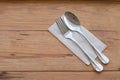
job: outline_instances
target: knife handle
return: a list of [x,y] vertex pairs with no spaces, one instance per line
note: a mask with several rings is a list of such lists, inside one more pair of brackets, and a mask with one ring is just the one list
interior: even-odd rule
[[102,63],[107,64],[109,63],[109,58],[106,56],[96,48],[86,36],[86,35],[83,34],[83,32],[82,33],[79,29],[77,32],[79,32],[81,34],[82,34],[82,35],[88,42],[97,53],[96,53],[98,57],[102,62]]

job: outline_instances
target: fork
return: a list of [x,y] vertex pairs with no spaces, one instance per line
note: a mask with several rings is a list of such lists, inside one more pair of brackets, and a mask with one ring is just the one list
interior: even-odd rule
[[86,51],[84,50],[83,49],[79,43],[77,43],[79,42],[75,40],[72,34],[72,31],[68,29],[65,25],[65,23],[61,20],[63,19],[59,18],[56,20],[56,23],[62,34],[66,39],[70,39],[72,41],[78,46],[79,46],[79,47],[84,53],[92,65],[94,69],[98,72],[101,72],[103,70],[103,66],[98,62],[92,58],[92,57],[88,55]]

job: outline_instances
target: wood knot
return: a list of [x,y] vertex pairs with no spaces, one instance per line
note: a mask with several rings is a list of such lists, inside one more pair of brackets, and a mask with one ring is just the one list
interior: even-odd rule
[[9,55],[14,56],[16,55],[13,53]]
[[74,56],[71,54],[66,54],[66,56]]
[[3,76],[8,73],[4,71],[2,71],[1,73],[0,71],[0,76]]
[[19,35],[28,36],[29,36],[29,34],[22,33]]

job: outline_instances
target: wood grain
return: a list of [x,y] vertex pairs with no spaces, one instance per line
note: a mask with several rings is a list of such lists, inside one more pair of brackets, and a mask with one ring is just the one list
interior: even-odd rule
[[19,2],[1,2],[0,5],[1,9],[0,7],[0,30],[47,30],[49,26],[53,24],[57,18],[61,16],[66,10],[74,13],[80,18],[81,22],[81,24],[88,28],[88,29],[95,30],[120,30],[118,26],[119,24],[120,26],[119,20],[120,22],[120,14],[119,16],[120,11],[120,7],[119,3],[95,3],[76,1],[55,1],[49,2],[51,1],[45,2],[47,1],[37,2],[23,2],[17,1]]
[[[105,80],[119,80],[120,78],[119,73],[120,75],[120,72],[105,72],[101,73],[89,72],[7,72],[9,73],[2,72],[0,77],[1,79],[2,80],[40,80],[38,79],[47,80],[74,80],[72,79],[79,80],[83,80],[81,79],[88,80],[102,80],[100,79]],[[114,74],[116,75],[113,75]]]
[[[77,0],[55,1],[56,0],[49,1],[27,0],[4,0],[6,1],[1,0],[0,3],[0,73],[0,80],[40,80],[38,79],[47,80],[74,80],[72,79],[81,80],[115,80],[119,80],[120,78],[120,57],[119,59],[120,53],[120,2],[118,1],[116,2],[112,1],[106,2],[108,1],[81,1]],[[101,73],[97,73],[93,70],[92,66],[88,66],[86,65],[80,60],[69,50],[49,32],[48,33],[48,28],[54,23],[56,19],[62,15],[65,11],[70,11],[76,14],[80,19],[82,24],[96,36],[104,42],[108,46],[104,53],[106,55],[110,58],[110,62],[108,65],[104,65],[104,71]]]
[[[0,31],[0,46],[0,60],[1,58],[0,65],[0,70],[3,71],[17,71],[45,71],[43,70],[52,71],[64,71],[62,70],[70,71],[68,70],[75,71],[88,71],[93,69],[83,64],[83,62],[79,61],[79,59],[55,38],[48,32],[46,31]],[[96,37],[98,37],[108,45],[108,49],[106,49],[104,53],[109,57],[111,61],[110,64],[104,66],[105,68],[105,70],[119,70],[120,66],[120,63],[116,61],[120,61],[119,55],[120,56],[119,52],[120,48],[119,46],[120,44],[120,39],[115,35],[120,35],[120,32],[115,32],[91,31],[95,34],[96,34],[100,35]],[[114,47],[115,46],[117,47]],[[9,66],[10,65],[12,66]]]

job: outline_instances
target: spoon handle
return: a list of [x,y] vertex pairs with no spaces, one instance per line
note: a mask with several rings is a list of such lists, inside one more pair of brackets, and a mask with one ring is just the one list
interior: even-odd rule
[[107,56],[106,56],[96,48],[86,36],[86,35],[83,34],[84,33],[79,30],[78,32],[81,34],[82,34],[83,38],[84,37],[93,48],[97,53],[96,53],[98,57],[102,62],[102,63],[107,64],[109,63],[109,60]]
[[103,70],[103,66],[98,62],[92,58],[92,57],[88,55],[86,51],[83,50],[85,49],[82,49],[81,45],[77,42],[79,41],[76,41],[73,37],[71,32],[69,32],[69,34],[64,37],[71,40],[74,42],[74,43],[78,45],[87,57],[88,59],[91,63],[93,67],[97,72],[101,72]]

